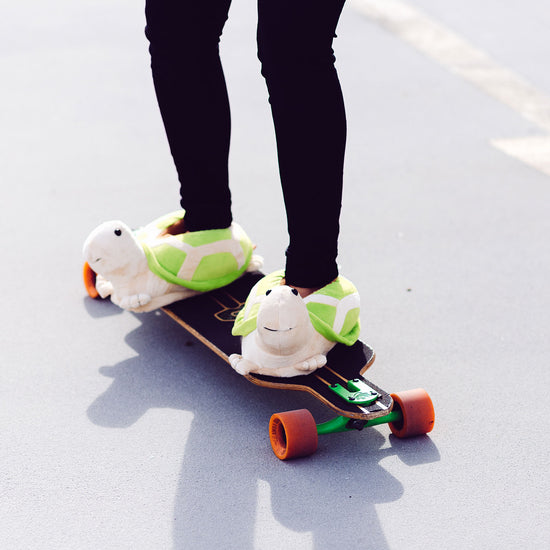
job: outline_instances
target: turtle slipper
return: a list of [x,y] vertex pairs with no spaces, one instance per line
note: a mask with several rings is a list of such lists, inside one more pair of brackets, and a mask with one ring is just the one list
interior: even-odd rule
[[233,334],[242,337],[242,355],[235,354],[230,357],[231,364],[236,371],[244,375],[254,373],[283,377],[309,374],[326,364],[326,355],[338,342],[350,346],[357,341],[360,331],[360,299],[356,288],[350,281],[341,276],[331,283],[304,298],[300,297],[296,290],[282,284],[285,271],[277,271],[261,279],[252,289],[243,308],[235,320]]
[[228,285],[248,270],[253,271],[261,268],[262,258],[253,254],[253,244],[240,226],[235,223],[225,229],[191,232],[178,235],[164,234],[164,230],[184,215],[183,210],[161,217],[140,229],[133,231],[120,220],[105,222],[92,231],[84,243],[85,277],[89,294],[93,296],[110,297],[113,302],[122,308],[138,312],[151,311],[180,299]]
[[234,222],[229,228],[190,232],[174,235],[167,234],[159,236],[170,226],[183,218],[185,212],[181,210],[159,218],[136,232],[136,237],[144,250],[150,270],[166,281],[200,292],[205,292],[228,285],[242,275],[252,263],[255,270],[258,257],[253,257],[253,244],[242,228]]

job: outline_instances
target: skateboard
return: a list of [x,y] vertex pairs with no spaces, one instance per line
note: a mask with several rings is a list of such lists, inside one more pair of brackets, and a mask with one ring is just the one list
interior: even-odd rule
[[[281,460],[312,455],[317,449],[319,435],[357,430],[376,425],[387,423],[395,436],[402,438],[426,434],[432,430],[434,423],[434,411],[432,401],[425,390],[419,389],[390,394],[366,379],[363,375],[376,359],[373,349],[359,340],[352,346],[338,344],[328,353],[326,365],[310,374],[288,378],[273,377],[251,373],[245,376],[251,383],[264,387],[308,392],[336,414],[334,419],[318,424],[307,409],[276,413],[271,417],[269,425],[269,437],[274,454]],[[261,272],[244,273],[244,275],[228,286],[173,303],[161,309],[165,313],[206,346],[229,364],[229,355],[240,352],[240,338],[231,334],[233,323],[254,284],[264,276]],[[97,297],[90,279],[94,276],[85,268],[84,279],[90,297]]]

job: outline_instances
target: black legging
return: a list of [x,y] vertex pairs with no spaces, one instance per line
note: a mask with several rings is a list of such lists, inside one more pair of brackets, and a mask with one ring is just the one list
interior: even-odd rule
[[[324,286],[338,275],[336,262],[342,192],[342,180],[346,133],[346,121],[343,99],[334,63],[332,43],[339,17],[345,0],[258,0],[258,54],[267,85],[276,134],[280,174],[285,202],[290,240],[287,252],[286,283],[306,287]],[[232,0],[146,0],[146,35],[150,43],[153,76],[158,102],[181,185],[181,205],[186,211],[186,229],[193,231],[226,227],[232,222],[231,197],[228,184],[228,159],[231,123],[228,97],[219,54],[219,42]]]

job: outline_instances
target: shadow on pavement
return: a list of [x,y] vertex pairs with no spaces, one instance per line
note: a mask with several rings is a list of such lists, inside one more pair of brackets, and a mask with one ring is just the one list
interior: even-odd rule
[[[272,454],[267,434],[267,424],[271,413],[307,406],[316,416],[327,413],[312,397],[298,392],[285,392],[256,387],[237,375],[220,359],[162,314],[152,313],[138,316],[142,324],[126,336],[126,342],[139,354],[115,365],[101,367],[98,372],[113,379],[111,386],[90,405],[87,415],[94,424],[111,428],[126,428],[137,422],[149,409],[165,407],[192,412],[194,416],[189,433],[182,433],[186,443],[174,507],[174,549],[223,547],[254,548],[256,539],[274,538],[273,544],[285,544],[276,541],[286,529],[310,535],[315,549],[343,546],[389,548],[375,510],[377,504],[398,500],[403,493],[403,486],[379,464],[382,459],[395,454],[410,466],[439,460],[439,453],[428,436],[405,442],[392,436],[388,447],[384,434],[376,429],[365,429],[362,433],[336,434],[321,438],[318,453],[306,459],[281,462]],[[90,314],[100,316],[99,307],[86,304]],[[270,510],[266,504],[266,490],[270,495]]]

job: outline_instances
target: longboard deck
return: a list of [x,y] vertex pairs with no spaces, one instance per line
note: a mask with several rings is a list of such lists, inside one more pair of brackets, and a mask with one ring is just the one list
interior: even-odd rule
[[[386,415],[392,406],[392,399],[390,395],[364,378],[363,373],[374,363],[375,355],[372,348],[359,341],[352,346],[338,344],[327,354],[327,365],[308,375],[288,378],[271,377],[257,374],[245,375],[249,381],[260,386],[289,390],[305,391],[311,394],[337,413],[343,416],[365,420]],[[220,289],[171,304],[161,309],[200,341],[228,363],[230,354],[240,353],[240,338],[231,334],[234,320],[242,307],[253,285],[264,276],[260,271],[246,274],[230,285]],[[338,396],[329,386],[339,384],[346,387],[348,380],[360,379],[381,395],[375,402],[367,406],[358,405],[347,401]]]

